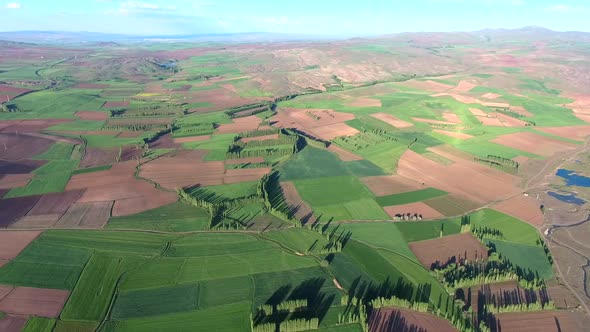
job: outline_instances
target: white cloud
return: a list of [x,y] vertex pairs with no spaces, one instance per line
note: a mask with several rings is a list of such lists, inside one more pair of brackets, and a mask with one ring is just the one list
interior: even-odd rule
[[6,6],[6,8],[11,9],[19,9],[21,8],[21,4],[19,3],[8,3]]

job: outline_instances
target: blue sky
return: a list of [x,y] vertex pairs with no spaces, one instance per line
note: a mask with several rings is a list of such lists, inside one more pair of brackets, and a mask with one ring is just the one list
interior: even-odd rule
[[382,34],[409,31],[469,31],[487,28],[514,28],[532,25],[542,26],[556,30],[590,31],[590,1],[584,0],[375,0],[170,0],[0,0],[0,31],[37,30],[68,31],[84,31],[147,35],[253,32],[267,32],[330,35],[357,35]]

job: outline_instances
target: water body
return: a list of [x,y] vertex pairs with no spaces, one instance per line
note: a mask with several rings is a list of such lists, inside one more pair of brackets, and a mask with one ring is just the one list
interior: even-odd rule
[[177,64],[175,63],[177,62],[171,62],[167,63],[157,64],[160,66],[168,69],[173,68],[175,68]]
[[590,177],[583,176],[578,174],[574,171],[565,169],[558,169],[556,175],[565,179],[566,180],[566,184],[567,186],[571,186],[590,187]]
[[575,194],[571,193],[567,195],[561,194],[554,192],[550,191],[549,190],[548,195],[557,199],[563,202],[569,203],[577,205],[581,205],[585,203],[586,203],[586,201],[576,196]]

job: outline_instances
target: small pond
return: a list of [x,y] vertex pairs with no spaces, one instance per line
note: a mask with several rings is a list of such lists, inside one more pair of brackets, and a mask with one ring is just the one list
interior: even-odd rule
[[571,186],[590,187],[590,177],[583,176],[578,174],[574,171],[565,169],[558,169],[556,175],[565,179],[566,183],[567,186]]
[[564,194],[560,194],[556,192],[548,191],[548,195],[557,199],[563,202],[569,203],[577,205],[581,205],[585,203],[587,202],[585,200],[578,197],[575,194],[571,193],[566,195]]

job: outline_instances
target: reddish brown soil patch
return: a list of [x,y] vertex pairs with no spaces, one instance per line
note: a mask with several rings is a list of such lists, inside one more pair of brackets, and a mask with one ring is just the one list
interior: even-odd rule
[[485,126],[496,126],[500,127],[504,126],[504,123],[503,123],[497,118],[490,115],[485,115],[487,116],[477,116],[477,119]]
[[466,134],[464,133],[449,131],[437,129],[435,129],[432,131],[438,133],[451,137],[461,139],[463,140],[468,139],[473,137],[473,135]]
[[407,85],[413,88],[426,91],[439,92],[447,91],[454,88],[453,87],[453,86],[433,81],[429,80],[425,81],[412,80],[405,83],[407,84],[404,85]]
[[264,168],[256,168],[236,169],[232,169],[226,170],[223,179],[223,183],[226,184],[238,183],[245,182],[258,181],[266,174],[270,173],[271,169],[269,166]]
[[225,164],[227,165],[244,164],[253,164],[262,163],[265,161],[263,157],[251,157],[247,158],[235,159],[225,160]]
[[79,168],[83,168],[92,167],[111,164],[116,162],[117,157],[118,153],[118,149],[110,149],[86,148],[86,151],[84,157],[79,166]]
[[404,332],[408,331],[425,332],[458,332],[448,321],[428,313],[421,313],[407,309],[392,307],[394,308],[384,308],[378,309],[372,312],[369,318],[369,331],[374,332]]
[[531,159],[525,156],[518,156],[514,158],[511,159],[519,163],[520,166],[524,165],[526,162],[530,160]]
[[530,112],[525,108],[521,106],[510,106],[510,111],[521,115],[527,117],[533,116],[533,113]]
[[47,161],[41,160],[20,160],[17,162],[15,162],[0,160],[0,174],[27,174],[31,172],[41,166],[47,163]]
[[481,204],[476,203],[469,200],[463,197],[451,194],[452,195],[448,195],[424,201],[424,203],[433,208],[441,213],[446,216],[457,216],[462,215],[477,208],[481,207]]
[[402,193],[407,192],[414,191],[426,188],[423,184],[408,178],[403,177],[398,175],[390,175],[386,176],[380,176],[364,177],[360,180],[377,196],[383,196]]
[[129,105],[129,101],[121,101],[117,102],[111,101],[113,102],[105,102],[102,106],[102,108],[119,108],[128,107]]
[[82,203],[76,203],[72,204],[65,214],[60,219],[55,226],[67,228],[74,227],[79,227],[102,228],[107,222],[111,214],[111,210],[113,205],[113,201],[106,201],[102,202]]
[[246,131],[253,131],[258,129],[262,121],[263,120],[255,116],[249,116],[245,117],[233,119],[231,124],[222,124],[217,128],[217,133],[238,133]]
[[125,199],[115,201],[112,211],[112,216],[122,216],[135,214],[170,204],[177,201],[178,198],[175,193],[167,192],[163,194],[160,193]]
[[582,331],[587,328],[583,321],[577,318],[575,313],[564,311],[540,311],[538,312],[504,313],[496,315],[498,330],[505,331],[534,332],[540,332]]
[[499,119],[505,127],[525,127],[527,124],[527,122],[523,121],[507,115],[500,113],[491,113],[490,115],[495,117]]
[[[442,165],[410,150],[406,151],[402,156],[398,164],[398,174],[407,178],[426,184],[426,186],[440,189],[477,203],[486,203],[495,201],[502,198],[512,196],[520,192],[517,185],[521,180],[517,177],[475,162],[470,158],[462,157],[459,153],[449,152],[444,148],[429,148],[429,150],[455,162],[449,165]],[[479,184],[475,187],[473,183]]]
[[552,285],[547,287],[547,291],[551,299],[555,304],[556,307],[562,309],[566,309],[575,308],[579,306],[579,302],[570,292],[565,286],[559,285]]
[[202,136],[195,136],[187,137],[175,138],[173,139],[174,143],[179,144],[193,142],[205,141],[210,139],[212,137],[209,135],[206,135]]
[[362,160],[363,158],[352,153],[334,144],[330,144],[328,148],[328,150],[334,153],[343,161],[353,161]]
[[9,227],[16,229],[23,228],[21,229],[36,228],[47,228],[52,227],[55,225],[62,215],[60,214],[46,214],[42,215],[27,215],[22,218],[16,223]]
[[279,139],[279,135],[277,134],[272,134],[270,135],[251,137],[242,138],[239,140],[245,143],[253,141],[275,140]]
[[5,189],[21,187],[25,187],[32,178],[34,174],[0,174],[0,189]]
[[347,103],[347,106],[354,107],[382,107],[382,105],[381,100],[377,99],[369,98],[358,98],[354,100]]
[[584,141],[586,137],[590,136],[590,126],[570,126],[566,127],[555,127],[535,128],[538,130],[550,134],[574,140]]
[[488,258],[487,248],[483,246],[481,242],[469,233],[462,233],[464,234],[451,235],[438,238],[410,243],[409,246],[421,263],[428,269],[445,266],[449,263],[463,263],[469,261],[482,260]]
[[6,85],[0,85],[0,93],[8,93],[14,95],[18,95],[31,91],[33,91],[28,89],[22,88],[14,87]]
[[21,218],[36,204],[40,197],[41,196],[28,196],[22,197],[0,199],[0,227],[7,227],[11,225]]
[[23,250],[36,238],[43,232],[41,231],[0,231],[0,259],[8,261],[18,256],[19,253]]
[[[137,162],[133,161],[128,161],[115,164],[109,170],[75,175],[71,178],[65,190],[87,189],[78,201],[78,203],[86,203],[124,200],[134,198],[138,201],[142,198],[153,201],[154,207],[169,204],[177,200],[177,197],[175,193],[160,190],[154,187],[151,183],[137,178],[134,175]],[[120,205],[116,202],[113,210],[113,214],[121,214],[117,208]],[[158,160],[166,158],[159,158]]]
[[[4,133],[12,134],[19,133],[28,133],[39,132],[49,127],[59,124],[74,121],[71,119],[44,119],[42,120],[20,120],[0,121],[0,131]],[[9,123],[9,126],[5,126],[6,123]]]
[[41,197],[32,209],[29,211],[28,216],[33,215],[39,215],[56,214],[60,215],[66,212],[70,206],[72,204],[78,200],[83,194],[85,190],[76,190],[72,191],[68,191],[57,193],[44,194]]
[[463,93],[467,92],[471,90],[477,86],[477,85],[471,82],[463,80],[461,80],[458,85],[454,88],[453,89],[454,92]]
[[371,116],[380,120],[397,128],[406,128],[414,126],[412,123],[401,120],[394,116],[389,114],[383,113],[374,113],[376,114],[371,114]]
[[448,121],[434,120],[431,119],[419,118],[414,117],[411,119],[417,122],[432,124],[449,125],[456,125],[457,123],[452,122]]
[[487,107],[494,108],[510,109],[510,104],[506,103],[490,102],[481,102],[480,104]]
[[107,113],[99,111],[79,111],[74,114],[80,119],[83,120],[104,121],[105,120],[109,117]]
[[479,109],[475,108],[469,108],[469,110],[473,115],[478,116],[487,117],[487,113]]
[[291,182],[281,182],[280,184],[286,201],[289,206],[295,209],[295,217],[299,220],[304,224],[306,224],[310,222],[313,223],[317,220],[313,215],[313,211],[302,199],[298,193],[295,185]]
[[48,139],[30,136],[25,134],[5,133],[0,133],[0,144],[1,158],[4,160],[14,161],[29,158],[42,153],[46,151],[54,142]]
[[544,303],[548,302],[549,297],[546,291],[540,291],[525,289],[520,287],[517,281],[510,281],[506,282],[488,284],[461,289],[458,289],[455,294],[457,298],[463,300],[467,306],[470,306],[474,312],[479,312],[486,305],[492,304],[498,307],[517,304],[523,304],[534,303],[541,300]]
[[[169,133],[159,137],[156,141],[149,143],[149,147],[152,149],[174,149],[179,148],[182,146],[181,145],[177,143],[170,133]],[[141,152],[139,156],[143,153],[143,151],[139,151]]]
[[133,138],[141,136],[141,135],[145,133],[141,131],[124,131],[126,132],[121,132],[118,134],[117,135],[118,138]]
[[194,151],[182,151],[175,155],[164,156],[155,160],[142,165],[140,175],[153,181],[158,183],[163,187],[172,189],[196,186],[222,185],[225,169],[224,163],[220,161],[206,162],[202,160],[207,151],[201,150]]
[[104,89],[109,87],[109,85],[108,84],[104,84],[86,83],[80,83],[76,85],[71,88],[84,89]]
[[443,118],[448,121],[451,122],[458,124],[462,122],[460,118],[455,113],[449,112],[444,112],[442,115]]
[[275,125],[279,127],[290,128],[296,128],[319,138],[327,140],[342,136],[350,136],[360,132],[344,123],[344,122],[354,119],[354,114],[336,112],[330,109],[304,109],[286,108],[280,110],[279,114],[272,118]]
[[509,199],[496,204],[492,206],[494,209],[522,220],[533,225],[538,226],[542,225],[544,220],[540,207],[542,203],[531,196],[518,195]]
[[493,93],[487,93],[481,96],[484,98],[488,99],[492,99],[491,100],[501,97],[501,95]]
[[0,331],[7,332],[19,332],[23,330],[26,324],[27,320],[27,318],[19,316],[7,315],[1,319],[0,320]]
[[492,142],[527,152],[546,157],[548,157],[560,152],[568,150],[575,149],[575,145],[554,139],[528,132],[520,132],[518,133],[508,134],[496,138],[490,141]]
[[11,314],[52,318],[57,317],[60,313],[69,295],[69,291],[54,289],[48,289],[25,287],[15,287],[0,303],[0,311]]
[[444,216],[440,212],[429,206],[423,202],[417,202],[413,203],[405,204],[400,205],[383,207],[387,214],[393,218],[405,216],[414,217],[418,217],[421,219],[434,219],[439,218]]
[[481,101],[473,97],[458,94],[454,93],[438,93],[431,96],[434,97],[442,97],[446,96],[451,97],[459,102],[466,104],[474,104],[481,103]]

